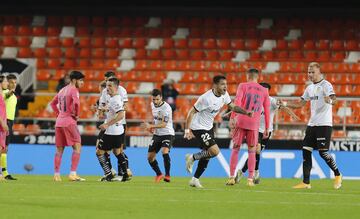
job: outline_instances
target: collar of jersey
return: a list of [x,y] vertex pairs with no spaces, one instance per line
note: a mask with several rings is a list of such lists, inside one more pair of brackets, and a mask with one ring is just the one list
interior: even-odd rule
[[213,96],[220,97],[221,97],[221,95],[217,96],[219,95],[216,95],[213,89],[211,89],[213,94],[215,95]]
[[318,84],[324,80],[324,78],[319,81],[312,84]]
[[154,103],[155,108],[158,108],[165,104],[165,101],[163,101],[162,104],[161,104],[158,106],[157,107]]

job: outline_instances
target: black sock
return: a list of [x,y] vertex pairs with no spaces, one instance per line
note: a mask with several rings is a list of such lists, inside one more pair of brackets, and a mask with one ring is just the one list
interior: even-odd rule
[[155,172],[157,176],[161,175],[162,174],[158,165],[158,163],[156,159],[152,162],[148,161],[150,165]]
[[170,161],[171,161],[169,154],[167,153],[168,154],[163,154],[164,165],[165,169],[165,174],[166,176],[170,176],[170,169],[171,165]]
[[200,178],[200,177],[204,172],[207,167],[208,164],[210,159],[200,159],[198,163],[198,165],[196,171],[194,175],[195,178]]
[[242,172],[245,173],[248,169],[248,159],[247,159],[242,169]]
[[195,160],[206,159],[214,157],[214,156],[211,155],[209,151],[205,150],[199,152],[195,154],[193,154],[194,161]]
[[104,153],[106,160],[106,161],[108,165],[110,168],[111,170],[112,168],[111,159],[110,158],[110,154],[106,152],[105,151],[105,155]]
[[118,169],[122,171],[121,172],[124,174],[121,176],[128,177],[127,173],[126,162],[126,161],[123,153],[118,154],[120,155],[116,155],[116,156],[118,160]]
[[255,170],[258,170],[259,168],[260,156],[261,155],[256,153],[256,163]]
[[107,175],[111,173],[111,168],[109,167],[107,162],[106,161],[106,157],[103,153],[103,155],[97,155],[97,157],[101,167],[102,167],[103,170],[105,175]]
[[303,181],[304,183],[309,184],[310,182],[310,174],[312,166],[312,152],[308,150],[304,149],[303,150]]
[[328,150],[320,150],[319,152],[320,156],[324,159],[327,164],[331,169],[334,173],[335,176],[339,176],[340,174],[340,173],[337,166],[335,161],[332,156],[328,153]]
[[123,152],[126,162],[126,168],[129,169],[129,164],[127,155],[124,153]]

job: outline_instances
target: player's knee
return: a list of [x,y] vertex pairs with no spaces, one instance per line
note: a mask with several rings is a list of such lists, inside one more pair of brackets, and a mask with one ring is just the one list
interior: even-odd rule
[[303,146],[302,150],[305,151],[307,151],[312,152],[313,150],[313,148],[307,146]]
[[153,154],[148,154],[148,158],[147,156],[148,162],[153,162],[155,159],[155,155]]

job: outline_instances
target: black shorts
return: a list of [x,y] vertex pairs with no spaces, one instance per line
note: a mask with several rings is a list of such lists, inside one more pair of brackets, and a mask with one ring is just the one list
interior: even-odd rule
[[6,136],[6,143],[5,141],[6,146],[9,146],[11,138],[13,135],[13,125],[14,121],[13,120],[9,120],[8,118],[7,123],[9,130],[9,134],[10,135]]
[[160,135],[154,135],[152,139],[152,143],[149,146],[148,152],[154,152],[158,153],[162,147],[167,147],[167,148],[171,149],[174,140],[174,136],[170,135],[158,136]]
[[330,126],[314,126],[312,127],[308,125],[305,133],[305,137],[302,143],[303,147],[310,147],[314,149],[329,149],[332,131],[332,127]]
[[97,146],[100,150],[109,151],[113,149],[117,149],[121,147],[123,143],[123,135],[125,134],[119,135],[110,135],[104,134],[101,140],[99,140],[103,142]]
[[213,129],[209,130],[192,130],[192,131],[194,135],[201,145],[202,150],[203,149],[207,149],[216,144],[217,144],[214,138],[214,133]]
[[268,138],[263,139],[263,133],[259,132],[258,138],[258,142],[261,146],[261,150],[264,150],[266,146],[267,145],[272,133],[273,132],[269,132],[269,134]]

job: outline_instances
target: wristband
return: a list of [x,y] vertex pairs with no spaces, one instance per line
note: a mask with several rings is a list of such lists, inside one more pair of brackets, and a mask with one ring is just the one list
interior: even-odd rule
[[190,132],[190,130],[189,129],[185,129],[185,134],[189,134]]

